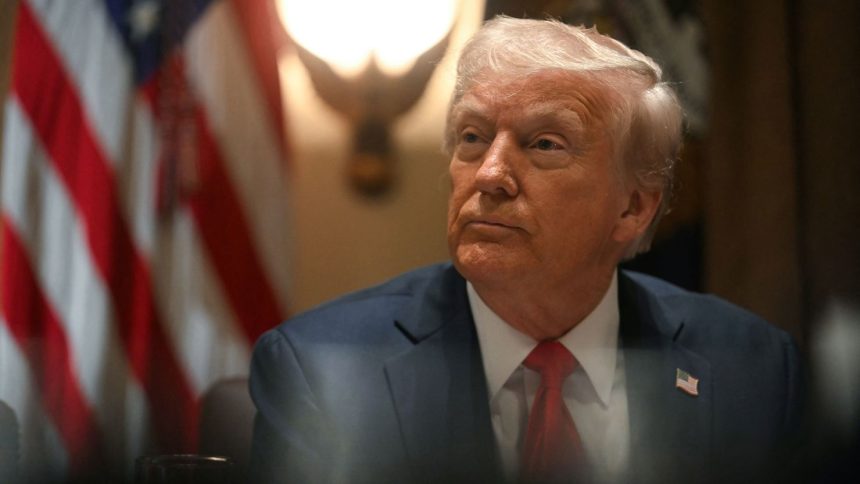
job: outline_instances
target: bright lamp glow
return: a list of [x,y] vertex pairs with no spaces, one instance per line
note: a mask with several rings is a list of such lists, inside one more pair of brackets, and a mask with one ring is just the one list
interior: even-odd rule
[[373,55],[382,69],[389,74],[403,73],[410,67],[416,58],[441,40],[450,31],[456,10],[458,0],[279,0],[277,4],[280,17],[291,37],[309,51],[345,74],[356,74],[362,71]]

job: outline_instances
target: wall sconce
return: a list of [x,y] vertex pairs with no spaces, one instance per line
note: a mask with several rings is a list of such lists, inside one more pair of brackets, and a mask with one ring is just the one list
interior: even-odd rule
[[457,12],[458,0],[360,0],[278,0],[278,11],[317,92],[321,99],[349,122],[352,130],[352,152],[347,169],[349,181],[360,193],[370,196],[382,195],[389,190],[393,182],[395,161],[391,139],[390,128],[394,121],[413,107],[421,96],[438,62],[444,55]]

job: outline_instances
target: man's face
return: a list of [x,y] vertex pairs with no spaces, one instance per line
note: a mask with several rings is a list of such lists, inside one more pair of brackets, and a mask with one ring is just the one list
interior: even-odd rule
[[449,251],[459,271],[474,284],[504,285],[513,282],[562,284],[572,278],[605,277],[616,265],[624,248],[613,234],[628,205],[629,195],[625,191],[613,158],[607,114],[611,109],[605,91],[587,80],[575,79],[557,72],[544,72],[524,78],[479,83],[467,91],[452,113],[453,153],[449,168],[452,184],[448,215],[448,237]]

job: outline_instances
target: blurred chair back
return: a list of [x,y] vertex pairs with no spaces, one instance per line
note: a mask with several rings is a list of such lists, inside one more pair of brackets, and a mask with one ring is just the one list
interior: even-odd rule
[[0,483],[8,483],[17,482],[17,474],[19,455],[19,429],[17,419],[13,410],[4,402],[0,400]]
[[235,461],[237,482],[245,482],[249,460],[255,408],[248,392],[248,380],[244,377],[234,377],[216,381],[203,396],[201,407],[200,430],[200,453],[206,455],[214,455],[230,457]]

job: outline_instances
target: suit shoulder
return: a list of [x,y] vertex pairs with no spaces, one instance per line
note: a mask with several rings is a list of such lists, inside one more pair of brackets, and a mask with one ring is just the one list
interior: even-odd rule
[[657,278],[643,274],[625,271],[624,275],[636,289],[640,299],[650,300],[649,304],[665,315],[671,320],[684,322],[683,336],[687,339],[698,340],[712,344],[738,344],[744,341],[755,346],[768,343],[791,344],[791,337],[785,332],[750,311],[714,295],[697,293],[679,287]]
[[344,295],[301,313],[289,319],[267,333],[277,333],[281,336],[260,337],[260,344],[269,339],[320,336],[330,340],[343,332],[355,336],[363,330],[372,331],[373,325],[382,323],[389,324],[415,296],[420,295],[431,281],[451,269],[450,263],[440,263],[406,272],[380,284]]
[[622,272],[631,281],[638,290],[643,292],[648,296],[665,305],[673,312],[684,311],[698,311],[703,310],[711,313],[715,311],[719,313],[730,313],[742,319],[757,319],[763,321],[759,316],[743,308],[714,295],[694,292],[680,287],[659,278],[641,273],[629,271]]

